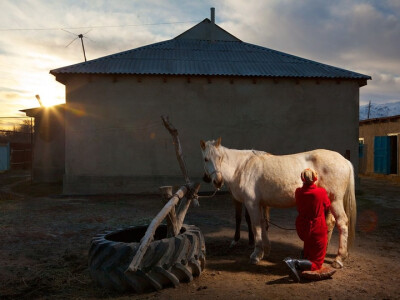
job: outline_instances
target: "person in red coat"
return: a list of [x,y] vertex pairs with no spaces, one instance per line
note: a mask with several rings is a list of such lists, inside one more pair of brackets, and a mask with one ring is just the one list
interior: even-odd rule
[[327,242],[327,234],[328,230],[326,224],[325,217],[330,207],[330,201],[325,189],[315,185],[318,175],[313,169],[305,169],[301,174],[301,178],[303,182],[303,186],[296,189],[295,193],[296,205],[298,213],[296,220],[296,226],[297,234],[304,243],[303,254],[303,259],[293,259],[289,257],[283,260],[289,268],[293,279],[298,282],[300,281],[298,270],[303,271],[308,270],[315,271],[321,269],[326,254]]

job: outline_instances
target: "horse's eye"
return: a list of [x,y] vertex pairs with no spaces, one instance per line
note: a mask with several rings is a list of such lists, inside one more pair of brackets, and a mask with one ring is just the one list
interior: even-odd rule
[[205,162],[208,162],[210,160],[208,158],[204,158]]

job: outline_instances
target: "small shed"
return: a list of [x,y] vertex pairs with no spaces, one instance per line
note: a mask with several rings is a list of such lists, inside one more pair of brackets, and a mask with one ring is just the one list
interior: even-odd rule
[[48,107],[43,107],[21,110],[21,111],[26,113],[26,115],[35,119],[34,126],[32,174],[32,182],[61,182],[65,172],[65,104]]
[[360,165],[359,172],[362,174],[383,174],[387,175],[391,174],[399,176],[400,164],[399,139],[400,131],[400,115],[395,116],[386,117],[363,120],[359,122],[359,153]]
[[276,154],[287,154],[319,148],[331,149],[347,156],[358,170],[358,134],[359,90],[372,77],[245,42],[215,24],[213,11],[210,19],[206,19],[173,39],[141,47],[81,63],[49,71],[66,87],[65,134],[65,159],[64,192],[70,194],[155,192],[160,185],[182,184],[182,179],[175,156],[171,138],[163,126],[160,117],[167,114],[179,131],[190,176],[193,180],[202,176],[203,169],[199,144],[200,139],[214,139],[222,136],[222,144],[230,148],[263,150]]

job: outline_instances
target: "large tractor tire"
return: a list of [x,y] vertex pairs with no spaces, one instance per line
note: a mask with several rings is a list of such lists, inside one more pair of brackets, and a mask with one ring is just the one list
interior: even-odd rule
[[163,289],[170,286],[177,286],[181,282],[191,282],[195,276],[199,276],[205,267],[205,244],[203,235],[198,227],[184,224],[178,236],[167,238],[167,225],[160,225],[155,233],[154,240],[149,246],[137,271],[124,272],[128,267],[139,247],[141,238],[145,235],[148,226],[137,226],[97,235],[92,240],[89,252],[89,269],[92,279],[102,287],[113,289],[123,292],[132,290],[138,293]]

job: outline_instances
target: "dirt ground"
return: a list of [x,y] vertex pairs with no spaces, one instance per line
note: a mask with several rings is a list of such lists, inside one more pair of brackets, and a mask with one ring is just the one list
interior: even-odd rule
[[[271,226],[270,234],[272,249],[269,257],[256,266],[248,264],[252,249],[247,246],[246,224],[242,224],[242,239],[235,249],[228,249],[234,230],[234,210],[229,195],[220,195],[210,199],[201,199],[199,207],[190,207],[185,223],[199,226],[206,238],[207,263],[205,271],[191,283],[182,283],[178,288],[168,288],[161,291],[138,295],[133,293],[123,294],[102,289],[94,285],[87,270],[87,253],[91,238],[99,232],[141,224],[148,224],[162,207],[160,197],[155,195],[76,197],[51,196],[60,193],[60,185],[31,185],[25,173],[7,173],[0,176],[0,299],[7,299],[156,299],[351,299],[400,299],[400,241],[400,183],[374,178],[362,178],[357,195],[358,215],[356,242],[344,267],[329,280],[314,282],[295,283],[290,280],[282,261],[287,256],[298,257],[302,244],[294,231],[287,231]],[[293,229],[296,213],[294,209],[276,209],[271,212],[272,222]],[[337,232],[335,231],[326,259],[326,263],[332,262],[337,248]]]

